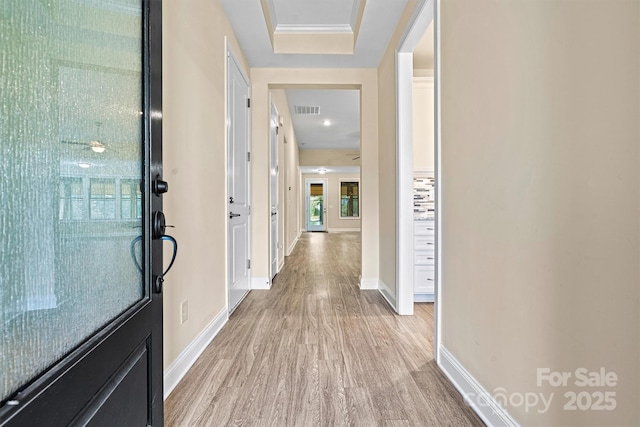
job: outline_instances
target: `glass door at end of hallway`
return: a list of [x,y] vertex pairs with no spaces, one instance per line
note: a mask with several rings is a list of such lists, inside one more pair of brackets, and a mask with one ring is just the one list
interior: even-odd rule
[[160,118],[151,119],[150,111],[161,113],[161,77],[152,78],[149,69],[161,69],[160,44],[161,1],[141,0],[90,1],[86,0],[6,0],[0,3],[0,61],[3,70],[0,79],[0,220],[0,426],[37,425],[162,425],[162,301],[150,278],[161,274],[162,242],[151,240],[150,212],[161,209],[161,197],[150,197],[151,169],[159,180],[161,168]]
[[326,195],[327,181],[324,179],[319,179],[315,180],[307,178],[305,187],[306,195],[306,230],[310,232],[320,232],[327,231],[327,223],[326,218],[327,214],[326,199]]

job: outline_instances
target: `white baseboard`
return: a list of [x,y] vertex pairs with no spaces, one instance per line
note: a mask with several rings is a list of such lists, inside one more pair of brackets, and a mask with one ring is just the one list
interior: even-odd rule
[[414,302],[434,302],[435,298],[433,293],[416,293],[418,294],[414,294]]
[[438,365],[460,393],[462,394],[466,402],[488,426],[496,427],[500,426],[511,427],[519,427],[519,425],[495,399],[464,367],[444,346],[440,346],[439,351]]
[[328,232],[332,233],[343,232],[359,232],[362,230],[359,228],[330,228],[329,227]]
[[300,233],[295,239],[288,249],[287,252],[286,256],[290,256],[298,242],[300,235]]
[[380,293],[394,311],[397,312],[397,301],[396,297],[391,291],[389,287],[381,280],[379,280],[379,289],[378,289]]
[[163,392],[165,401],[171,393],[191,367],[202,353],[215,337],[228,320],[227,308],[225,307],[203,331],[183,350],[177,358],[164,372],[164,387]]
[[251,280],[251,289],[254,290],[269,290],[271,287],[271,282],[268,277],[252,277]]
[[363,290],[375,290],[379,289],[379,279],[377,278],[360,278],[360,289]]

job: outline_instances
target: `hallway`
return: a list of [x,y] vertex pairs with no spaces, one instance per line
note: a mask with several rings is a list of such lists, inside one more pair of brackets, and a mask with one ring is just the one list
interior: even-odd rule
[[432,358],[433,304],[416,304],[416,316],[396,316],[377,291],[360,291],[357,284],[360,267],[360,237],[358,233],[304,233],[269,291],[252,291],[231,316],[228,322],[165,402],[165,421],[167,426],[221,426],[225,425],[304,426],[354,425],[369,426],[483,426],[482,422],[464,403],[459,394],[440,372]]

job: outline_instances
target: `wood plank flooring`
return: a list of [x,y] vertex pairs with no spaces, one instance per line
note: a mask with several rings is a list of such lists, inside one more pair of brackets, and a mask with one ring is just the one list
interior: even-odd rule
[[360,268],[360,237],[358,233],[304,233],[269,291],[252,291],[231,316],[228,322],[165,402],[165,425],[173,426],[483,426],[482,422],[464,403],[462,398],[440,372],[432,358],[433,304],[416,304],[416,316],[396,316],[377,291],[362,291],[357,287]]

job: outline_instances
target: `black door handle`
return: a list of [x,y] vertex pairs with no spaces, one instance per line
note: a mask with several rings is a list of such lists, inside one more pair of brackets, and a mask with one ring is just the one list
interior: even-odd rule
[[232,219],[232,218],[241,216],[241,214],[237,214],[232,212],[229,213],[229,218]]

